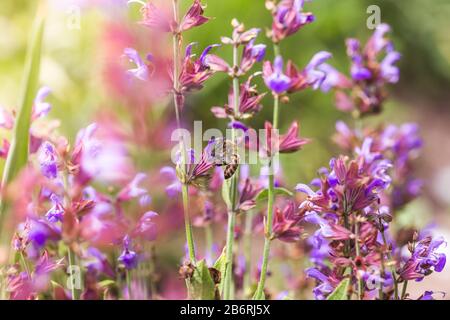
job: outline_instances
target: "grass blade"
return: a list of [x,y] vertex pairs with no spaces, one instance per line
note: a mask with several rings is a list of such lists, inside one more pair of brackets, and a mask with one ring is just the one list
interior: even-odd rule
[[[33,103],[38,89],[42,43],[44,28],[44,21],[43,14],[38,12],[36,19],[32,28],[33,33],[28,46],[25,67],[24,76],[20,94],[19,106],[10,147],[4,169],[2,180],[2,189],[14,179],[22,168],[26,165],[28,160],[29,144],[30,137],[29,136]],[[3,195],[0,195],[0,229],[3,218],[4,205]]]
[[327,300],[348,300],[348,291],[350,284],[350,279],[348,278],[344,278],[336,288],[327,298]]

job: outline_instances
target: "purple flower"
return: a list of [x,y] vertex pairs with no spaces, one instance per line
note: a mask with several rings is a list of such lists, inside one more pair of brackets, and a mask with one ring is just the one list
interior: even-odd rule
[[[148,67],[144,62],[137,51],[135,49],[131,48],[125,48],[124,50],[124,54],[130,61],[130,62],[134,63],[136,67],[127,71],[127,73],[140,80],[145,81],[149,79],[149,72]],[[147,56],[150,57],[152,56]]]
[[317,69],[325,73],[326,75],[325,79],[321,83],[320,88],[323,92],[327,92],[333,88],[341,88],[343,89],[351,87],[351,83],[348,78],[333,67],[326,63],[322,63],[324,64],[319,65]]
[[128,270],[130,270],[136,268],[138,264],[138,256],[136,252],[131,250],[130,249],[131,244],[131,240],[128,235],[123,239],[123,243],[124,249],[121,254],[118,258],[119,263],[120,263]]
[[178,194],[181,193],[182,185],[177,177],[175,169],[171,167],[167,166],[161,168],[160,173],[162,175],[168,179],[169,179],[170,183],[165,189],[166,192],[169,197],[174,197]]
[[39,90],[34,101],[33,110],[33,119],[39,118],[47,115],[51,109],[51,104],[44,101],[51,92],[50,88],[46,87],[43,87],[39,89]]
[[144,173],[138,173],[127,186],[124,187],[119,193],[117,197],[118,201],[127,201],[134,198],[139,198],[144,197],[148,195],[148,190],[140,186],[147,178],[147,175]]
[[335,286],[330,277],[326,275],[320,271],[316,268],[309,268],[305,270],[306,275],[308,278],[312,278],[316,280],[318,284],[313,290],[314,295],[317,300],[325,300],[328,295],[334,290]]
[[[170,18],[168,13],[164,10],[162,10],[154,5],[152,2],[147,2],[141,9],[143,17],[142,24],[148,27],[153,28],[159,31],[165,32],[169,32],[173,31],[173,26],[177,24]],[[131,2],[138,2],[135,0],[131,0]]]
[[399,78],[399,69],[398,67],[394,65],[401,57],[400,53],[393,51],[391,53],[390,51],[382,61],[380,65],[381,72],[381,76],[388,82],[390,83],[394,83],[398,82]]
[[446,294],[445,292],[440,292],[426,291],[417,299],[420,300],[435,300],[434,296],[436,293],[440,293],[442,296],[442,298],[444,298]]
[[400,271],[400,276],[405,280],[417,279],[415,281],[420,281],[426,276],[430,274],[434,271],[441,272],[446,264],[446,254],[439,252],[439,248],[446,243],[443,237],[440,237],[432,239],[430,235],[421,240],[416,244],[409,260],[408,260]]
[[203,190],[207,188],[212,178],[214,173],[214,169],[216,165],[217,158],[214,152],[217,147],[217,142],[214,138],[209,141],[207,145],[202,152],[200,158],[196,159],[195,157],[194,150],[189,150],[188,155],[186,172],[183,170],[181,170],[182,162],[181,156],[177,163],[177,175],[180,180],[180,182],[188,185],[192,185],[198,188]]
[[364,61],[360,49],[360,42],[356,39],[347,39],[346,43],[347,47],[347,55],[352,59],[351,74],[352,78],[356,81],[361,81],[369,79],[372,77],[371,71],[364,66]]
[[319,67],[332,57],[331,53],[324,51],[322,51],[315,54],[309,63],[306,67],[304,71],[306,75],[307,83],[315,90],[319,88],[325,80],[327,76],[327,74],[323,72]]
[[107,259],[106,255],[94,247],[89,247],[86,251],[83,258],[84,264],[88,271],[98,273],[103,273],[111,277],[114,277],[114,272],[112,268]]
[[234,104],[234,93],[232,88],[230,88],[228,99],[228,104],[223,107],[212,107],[211,110],[214,115],[218,118],[224,118],[228,117],[233,120],[245,120],[252,117],[255,113],[259,112],[262,108],[261,102],[265,95],[265,93],[259,94],[256,88],[256,85],[252,85],[251,82],[255,75],[248,77],[248,80],[240,85],[240,89],[239,104],[238,113],[236,114],[233,108]]
[[53,193],[52,193],[50,197],[51,202],[52,201],[53,205],[46,214],[46,216],[49,222],[54,223],[59,221],[63,221],[63,216],[65,211],[61,200],[58,196]]
[[311,88],[314,90],[318,89],[327,78],[327,74],[323,69],[322,71],[322,66],[326,60],[330,59],[332,55],[330,53],[323,51],[316,53],[308,64],[301,72],[293,62],[289,60],[287,64],[286,76],[290,79],[290,83],[288,91],[290,93],[297,92],[303,90],[307,88]]
[[194,0],[194,2],[185,15],[180,23],[179,28],[178,26],[178,31],[181,32],[188,30],[201,25],[207,22],[208,22],[209,18],[203,16],[204,11],[202,6],[200,0]]
[[244,132],[246,132],[248,129],[248,127],[243,123],[239,121],[231,121],[228,125],[229,129],[230,128],[241,130]]
[[385,49],[390,52],[392,46],[391,42],[387,39],[385,38],[385,34],[391,31],[390,26],[384,23],[379,25],[378,25],[374,32],[372,36],[367,43],[366,52],[374,56],[381,52],[384,48]]
[[266,61],[263,66],[263,75],[266,86],[276,94],[281,94],[287,91],[291,84],[291,79],[287,75],[283,73],[283,60],[281,56],[276,56],[273,66],[269,61]]
[[314,17],[312,13],[308,13],[302,12],[305,0],[282,0],[275,8],[273,11],[272,38],[275,43],[277,43],[287,37],[297,32],[301,27],[314,21]]
[[40,147],[38,157],[38,161],[40,165],[41,172],[46,178],[53,179],[57,177],[58,169],[58,157],[55,149],[53,145],[49,142],[45,141]]
[[301,218],[302,217],[295,212],[295,206],[293,202],[289,202],[282,210],[276,208],[273,226],[273,237],[281,241],[286,242],[296,242],[300,240],[303,229],[299,224]]
[[0,107],[0,127],[8,130],[12,129],[14,125],[14,119],[10,112],[1,106]]
[[217,43],[206,47],[198,59],[194,59],[194,56],[191,54],[192,48],[195,43],[192,43],[187,46],[185,56],[179,78],[183,91],[186,92],[201,89],[205,81],[211,77],[216,72],[228,72],[230,68],[224,60],[215,55],[209,54],[212,49],[219,46]]
[[30,218],[27,223],[28,227],[28,239],[33,245],[36,250],[43,248],[48,240],[56,241],[60,239],[61,230],[56,227],[50,224],[46,220],[42,219],[34,218]]
[[154,220],[158,215],[157,213],[152,211],[147,211],[149,212],[144,213],[140,219],[139,220],[133,232],[133,236],[142,238],[143,239],[147,241],[152,241],[156,239],[157,233],[156,225],[154,221]]
[[302,149],[302,147],[311,141],[308,139],[298,137],[299,129],[299,125],[297,121],[293,121],[286,134],[278,136],[277,130],[273,130],[272,124],[266,120],[265,127],[266,143],[265,150],[268,156],[274,156],[277,152],[282,153],[292,153]]
[[262,44],[259,44],[255,45],[254,43],[254,39],[252,39],[244,48],[240,68],[240,73],[244,74],[249,71],[256,62],[261,62],[264,58],[266,51],[266,45]]
[[80,164],[84,174],[89,179],[94,178],[105,183],[115,183],[124,181],[128,179],[131,172],[131,163],[125,143],[121,138],[113,136],[108,136],[108,132],[106,128],[100,127],[95,122],[84,129],[80,130],[77,136],[73,162]]

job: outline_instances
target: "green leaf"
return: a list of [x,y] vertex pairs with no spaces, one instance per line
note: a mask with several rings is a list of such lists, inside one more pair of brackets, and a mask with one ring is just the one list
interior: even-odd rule
[[348,298],[348,291],[350,283],[350,279],[348,278],[344,278],[336,288],[327,298],[327,300],[347,300]]
[[221,275],[221,279],[219,285],[218,283],[219,292],[222,292],[224,280],[224,277],[226,269],[226,247],[224,247],[222,252],[221,254],[212,267],[220,271]]
[[[286,188],[278,187],[279,188],[275,188],[275,196],[279,195],[286,196],[293,196],[293,193],[287,189]],[[266,201],[268,198],[268,189],[264,189],[257,195],[255,199],[257,202]]]
[[255,300],[266,300],[265,293],[264,295],[264,291],[263,289],[259,295],[257,291],[256,291],[252,299]]
[[222,197],[228,209],[232,207],[230,195],[230,180],[224,180],[223,184],[222,185]]
[[195,300],[215,300],[215,285],[214,281],[211,276],[210,272],[206,264],[205,260],[202,260],[197,263],[194,272],[191,278],[187,280],[188,290],[189,294],[189,298]]
[[115,284],[115,281],[110,279],[105,279],[107,280],[100,281],[98,284],[98,286],[104,288],[102,287],[107,287]]
[[[8,155],[3,172],[2,185],[5,186],[13,180],[19,172],[28,163],[29,143],[29,135],[31,120],[32,109],[34,101],[38,88],[42,43],[44,28],[44,19],[42,14],[38,13],[32,28],[32,36],[30,40],[26,58],[24,76],[20,94],[19,107],[15,121],[15,126]],[[3,199],[1,199],[0,208],[0,215],[3,210]]]

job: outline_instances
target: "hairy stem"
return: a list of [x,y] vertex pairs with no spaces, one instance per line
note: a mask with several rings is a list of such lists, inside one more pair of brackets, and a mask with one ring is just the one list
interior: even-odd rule
[[[182,106],[179,105],[178,95],[181,94],[179,81],[180,65],[180,55],[181,35],[177,30],[173,35],[173,92],[174,104],[176,117],[177,127],[179,130],[181,126],[180,114]],[[195,250],[192,227],[190,218],[189,209],[188,186],[183,183],[182,190],[183,207],[185,223],[186,239],[188,247],[190,261],[195,264],[196,263],[195,254]],[[183,138],[180,136],[180,148],[182,165],[184,173],[186,173],[186,162],[187,164],[186,153]],[[173,15],[174,21],[178,23],[179,19],[179,0],[173,0]]]
[[[230,190],[230,194],[231,206],[228,210],[228,224],[227,231],[226,254],[226,265],[223,292],[223,299],[228,300],[231,298],[231,292],[233,277],[232,278],[234,233],[236,217],[236,205],[239,174],[239,168],[231,179]],[[235,115],[239,113],[239,98],[240,94],[239,89],[239,79],[236,74],[233,77],[233,93],[234,103],[233,107]],[[238,70],[239,66],[238,45],[233,45],[233,69]],[[232,127],[232,135],[233,143],[237,143],[236,130]]]
[[[394,299],[397,300],[398,300],[398,280],[395,275],[396,274],[395,267],[392,263],[393,261],[392,257],[389,251],[388,251],[387,255],[389,260],[389,263],[392,275],[394,282]],[[385,247],[388,247],[384,231],[381,231],[382,239],[383,239],[383,243]]]
[[128,295],[128,299],[131,300],[132,300],[132,296],[131,279],[131,271],[127,269],[126,272],[126,280]]
[[205,257],[209,257],[212,258],[213,254],[213,232],[211,224],[207,224],[205,227]]
[[195,264],[196,263],[195,250],[192,227],[189,211],[188,194],[188,186],[183,184],[182,189],[183,207],[184,211],[185,227],[187,246],[188,244],[188,252],[190,261]]
[[[270,168],[269,173],[268,200],[265,234],[265,240],[263,252],[263,258],[261,270],[260,278],[257,289],[254,296],[254,299],[260,300],[264,299],[264,290],[266,278],[269,259],[273,224],[273,216],[275,196],[275,181],[274,177],[275,173],[271,167],[273,166],[272,160],[269,165]],[[274,94],[273,126],[273,128],[275,131],[278,127],[279,96]]]
[[243,247],[245,259],[245,271],[244,275],[243,284],[244,297],[246,297],[247,290],[250,288],[251,282],[251,264],[252,242],[252,229],[253,215],[253,211],[246,212],[245,221],[244,238],[243,243]]
[[409,281],[405,280],[403,285],[402,290],[401,298],[402,300],[405,299],[407,291],[407,286],[408,282]]
[[[356,257],[358,258],[360,255],[359,236],[359,223],[357,220],[355,223],[355,243]],[[357,283],[357,299],[360,300],[362,299],[363,295],[363,287],[364,289],[363,283],[363,279],[357,274],[356,273]]]
[[[73,282],[73,275],[71,274],[70,273],[69,277],[72,281],[71,286],[71,290],[72,300],[78,300],[79,298],[77,291]],[[68,246],[68,254],[69,270],[73,271],[72,270],[71,267],[75,265],[74,253]]]

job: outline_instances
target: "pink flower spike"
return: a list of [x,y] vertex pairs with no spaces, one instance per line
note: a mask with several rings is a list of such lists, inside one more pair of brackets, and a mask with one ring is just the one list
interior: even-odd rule
[[147,175],[143,173],[138,173],[128,185],[123,189],[119,192],[118,199],[120,201],[127,201],[133,198],[141,197],[147,194],[147,190],[146,189],[139,186],[147,177]]
[[136,237],[142,238],[142,239],[147,241],[151,241],[155,240],[157,236],[157,232],[156,225],[154,221],[154,220],[158,215],[157,213],[152,211],[147,211],[149,212],[144,213],[137,224],[136,227],[133,232],[133,236]]
[[8,130],[12,129],[14,125],[14,121],[13,117],[9,111],[8,111],[4,108],[0,106],[0,127]]
[[308,139],[300,138],[296,137],[298,136],[299,126],[297,121],[294,121],[291,125],[288,131],[285,135],[280,136],[279,151],[281,153],[291,153],[300,150],[303,146],[304,145],[309,143],[311,141]]
[[33,113],[32,118],[35,119],[42,117],[47,115],[51,109],[51,104],[44,101],[48,96],[51,92],[50,88],[46,87],[42,87],[38,92],[35,99],[33,109]]
[[174,27],[176,24],[173,19],[169,18],[169,14],[154,5],[150,1],[141,8],[143,19],[141,23],[146,26],[163,32],[170,32],[174,31]]
[[179,26],[178,31],[179,32],[187,31],[188,30],[201,25],[209,21],[209,18],[203,16],[204,11],[200,0],[195,0],[194,2],[186,14],[183,18]]

